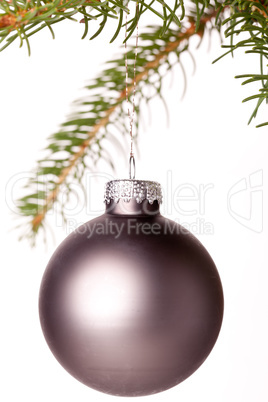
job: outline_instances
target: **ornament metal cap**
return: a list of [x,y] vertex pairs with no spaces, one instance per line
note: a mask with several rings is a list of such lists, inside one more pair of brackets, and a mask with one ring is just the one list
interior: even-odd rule
[[118,180],[113,180],[106,183],[105,188],[104,202],[109,205],[112,200],[117,203],[121,200],[128,202],[134,199],[139,204],[146,200],[152,205],[157,200],[158,204],[162,203],[162,193],[161,186],[158,182],[145,180],[127,179],[120,179]]

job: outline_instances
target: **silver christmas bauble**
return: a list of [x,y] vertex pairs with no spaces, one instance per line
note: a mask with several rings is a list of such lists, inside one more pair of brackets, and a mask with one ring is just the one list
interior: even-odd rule
[[108,183],[106,189],[106,211],[103,215],[84,224],[66,238],[52,256],[44,274],[40,291],[40,319],[45,338],[52,352],[64,368],[77,379],[88,386],[105,393],[122,396],[139,396],[153,394],[177,385],[191,375],[205,360],[214,346],[220,330],[223,316],[223,293],[220,278],[212,258],[199,241],[183,227],[160,215],[161,189],[158,183],[133,180],[119,180]]

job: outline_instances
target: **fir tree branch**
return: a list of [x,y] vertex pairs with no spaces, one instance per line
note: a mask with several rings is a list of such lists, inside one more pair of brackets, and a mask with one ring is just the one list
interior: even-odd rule
[[[62,127],[61,131],[51,136],[52,143],[47,147],[51,152],[50,156],[40,161],[36,170],[36,177],[28,183],[28,187],[32,189],[37,186],[38,190],[18,200],[18,208],[21,214],[30,217],[29,230],[26,234],[34,243],[35,237],[40,228],[44,228],[46,214],[53,206],[55,202],[59,202],[59,194],[65,186],[71,191],[68,183],[68,179],[71,183],[77,171],[81,166],[85,167],[85,157],[89,154],[90,158],[97,161],[103,155],[102,138],[110,139],[109,126],[110,122],[113,126],[121,125],[123,133],[128,131],[125,127],[125,119],[124,104],[126,99],[124,58],[121,57],[108,63],[108,68],[88,86],[89,96],[84,100],[78,102],[77,111]],[[161,95],[161,86],[163,77],[172,67],[169,61],[169,54],[175,53],[179,61],[181,53],[188,50],[189,39],[196,35],[202,39],[206,30],[214,28],[213,22],[217,15],[217,10],[210,7],[200,20],[198,29],[196,31],[196,20],[192,17],[187,18],[187,26],[177,30],[168,28],[164,37],[159,38],[162,27],[149,27],[147,32],[141,33],[137,62],[136,87],[136,95],[144,99],[144,84],[155,89],[155,95]],[[133,48],[128,52],[129,69],[133,68],[134,53],[135,49]],[[68,157],[61,160],[57,159],[57,154],[63,151],[68,152]],[[130,97],[134,87],[132,79],[129,83],[128,93]],[[165,66],[165,72],[161,76],[159,66]],[[146,96],[149,101],[153,96]],[[116,90],[119,96],[113,95]],[[96,90],[99,95],[94,97]],[[83,175],[83,168],[79,178]],[[152,61],[152,48],[154,57]],[[97,150],[93,147],[97,145]],[[66,141],[70,142],[67,146]]]
[[[122,14],[124,10],[130,14],[129,34],[130,36],[137,24],[140,17],[146,12],[150,12],[158,16],[163,22],[162,35],[167,27],[173,21],[180,27],[180,19],[177,15],[181,8],[180,17],[184,16],[184,7],[183,0],[179,1],[173,0],[173,7],[163,0],[129,0],[138,4],[138,12],[125,6],[123,0],[7,0],[1,0],[0,5],[0,43],[4,43],[0,50],[3,50],[16,40],[15,39],[20,38],[20,47],[26,41],[30,53],[29,38],[44,28],[49,28],[54,39],[54,33],[52,29],[52,25],[67,19],[76,21],[73,17],[77,14],[80,18],[80,22],[84,22],[84,30],[83,39],[86,37],[89,30],[89,23],[93,20],[101,19],[99,27],[95,33],[89,38],[92,39],[99,35],[109,19],[118,19],[118,25],[112,40],[115,40],[123,26]],[[86,8],[90,8],[89,12]]]
[[[51,152],[48,156],[38,162],[34,178],[26,185],[31,193],[17,201],[20,214],[29,218],[28,232],[24,233],[23,237],[28,236],[34,244],[36,235],[45,225],[47,212],[56,204],[60,205],[63,218],[65,219],[64,208],[58,196],[66,189],[68,195],[72,192],[71,183],[75,179],[80,183],[87,164],[86,157],[95,163],[102,157],[112,164],[103,146],[103,139],[112,140],[110,126],[119,127],[118,132],[128,132],[125,121],[126,114],[124,108],[126,95],[125,88],[125,71],[124,58],[120,57],[107,63],[107,68],[87,86],[89,95],[76,103],[76,111],[61,127],[60,131],[50,136],[50,143],[47,148]],[[210,3],[203,0],[191,0],[190,16],[184,18],[185,9],[182,2],[175,1],[173,11],[174,13],[180,5],[182,11],[183,25],[177,21],[177,29],[171,29],[170,24],[173,19],[172,8],[163,9],[164,21],[162,26],[149,28],[148,32],[141,34],[141,43],[138,50],[137,67],[137,96],[148,101],[157,94],[162,99],[161,90],[163,77],[174,66],[169,63],[169,56],[172,52],[178,57],[175,64],[180,63],[180,53],[188,51],[189,39],[196,35],[202,40],[205,31],[225,26],[225,36],[230,38],[230,45],[223,45],[228,51],[218,59],[240,48],[246,49],[246,53],[256,53],[260,58],[260,72],[252,74],[242,74],[235,78],[245,78],[242,84],[260,83],[261,87],[258,93],[248,97],[243,101],[258,100],[250,121],[256,116],[259,108],[268,97],[268,74],[263,70],[267,65],[268,52],[267,15],[268,0],[244,1],[231,1]],[[139,10],[129,23],[129,36],[135,27],[138,20],[145,10],[152,9],[153,0],[149,3],[139,0]],[[110,3],[106,1],[101,4],[103,13],[99,13],[104,19],[97,33],[101,31],[113,7],[109,6],[106,10],[102,7]],[[38,29],[27,34],[28,25],[17,25],[19,36],[28,43],[28,37]],[[123,1],[120,0],[119,21],[113,40],[117,35],[123,25],[122,18]],[[85,2],[80,1],[81,8],[84,12],[85,36],[88,30],[88,16],[85,10]],[[130,62],[129,69],[133,68],[134,48],[127,54]],[[7,11],[4,19],[0,13],[0,24],[10,24]],[[146,86],[154,90],[154,95],[147,96],[144,90]],[[133,81],[129,80],[129,97],[133,90]],[[9,44],[14,40],[14,36],[8,38]],[[28,1],[32,5],[37,2],[39,7],[41,2]],[[27,21],[25,13],[22,17],[22,21]],[[59,0],[53,5],[62,6]],[[3,1],[0,6],[7,6],[7,2]],[[235,40],[243,33],[243,39]],[[114,0],[110,2],[115,5],[119,0]],[[25,3],[25,1],[14,1],[13,3]],[[268,122],[264,122],[259,126],[266,126]],[[17,7],[17,16],[21,12]],[[167,19],[167,9],[170,13]],[[164,4],[161,0],[154,0]],[[164,73],[161,72],[164,65]]]
[[[242,0],[237,1],[227,1],[223,4],[230,9],[229,17],[224,20],[222,24],[227,27],[225,30],[225,37],[230,39],[230,45],[224,45],[223,47],[228,49],[226,52],[214,61],[215,62],[228,54],[233,55],[238,49],[242,49],[247,54],[256,54],[258,57],[258,61],[261,69],[255,73],[238,75],[234,78],[249,78],[242,83],[242,85],[253,83],[259,83],[259,88],[258,93],[244,99],[243,102],[257,99],[257,102],[248,122],[249,125],[254,117],[256,118],[259,108],[263,103],[268,101],[268,71],[264,72],[264,67],[267,68],[268,52],[268,32],[267,28],[268,12],[268,0],[256,0],[252,1]],[[267,126],[268,122],[265,122],[256,126],[257,127]]]

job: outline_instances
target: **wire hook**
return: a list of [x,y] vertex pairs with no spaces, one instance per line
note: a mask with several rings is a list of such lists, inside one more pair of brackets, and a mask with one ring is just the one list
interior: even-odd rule
[[129,159],[129,178],[130,180],[135,179],[135,175],[136,171],[135,166],[135,159],[133,155],[131,155]]

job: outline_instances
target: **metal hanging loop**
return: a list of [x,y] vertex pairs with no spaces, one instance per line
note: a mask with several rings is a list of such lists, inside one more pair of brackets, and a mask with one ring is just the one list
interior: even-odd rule
[[131,155],[129,159],[129,179],[133,180],[134,178],[135,180],[135,175],[136,171],[135,166],[135,159],[133,155]]

